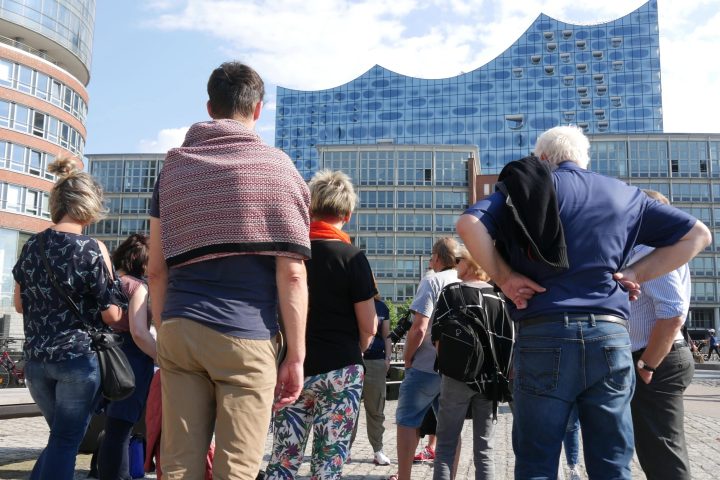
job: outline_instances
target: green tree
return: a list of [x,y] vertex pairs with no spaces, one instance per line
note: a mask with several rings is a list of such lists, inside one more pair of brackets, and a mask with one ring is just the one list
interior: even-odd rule
[[391,300],[386,301],[388,308],[390,312],[390,330],[392,331],[397,325],[400,319],[404,317],[407,313],[412,302],[412,298],[407,298],[404,302],[400,303],[396,303]]

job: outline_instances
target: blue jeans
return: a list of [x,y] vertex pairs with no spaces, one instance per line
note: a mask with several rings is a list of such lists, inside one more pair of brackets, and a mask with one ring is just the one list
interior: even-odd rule
[[431,407],[437,415],[438,410],[441,380],[441,376],[436,373],[432,373],[419,370],[412,368],[405,369],[405,376],[400,386],[398,402],[396,409],[396,424],[402,426],[412,428],[418,428],[422,425],[425,415]]
[[28,360],[25,367],[25,377],[28,388],[50,428],[50,433],[47,445],[37,460],[32,472],[30,479],[35,480],[45,479],[70,480],[74,479],[75,460],[79,446],[84,436],[90,419],[100,398],[99,392],[100,378],[97,357],[93,354],[59,362],[45,362],[34,360]]
[[560,322],[541,324],[523,328],[521,323],[517,339],[515,360],[513,446],[516,457],[515,478],[525,480],[556,479],[561,446],[572,408],[576,403],[582,429],[586,468],[590,478],[617,479],[630,479],[634,442],[630,405],[635,383],[635,377],[627,329],[621,325],[609,322],[578,321],[567,324]]
[[565,436],[563,440],[563,443],[565,450],[566,459],[568,466],[572,467],[578,464],[580,449],[580,426],[577,409],[575,406],[571,411],[570,417],[568,422]]

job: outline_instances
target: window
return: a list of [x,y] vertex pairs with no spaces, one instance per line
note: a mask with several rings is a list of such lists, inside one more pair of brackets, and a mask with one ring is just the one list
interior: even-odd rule
[[38,203],[40,196],[40,192],[29,190],[28,189],[25,193],[24,212],[33,215],[38,215],[39,209]]
[[433,227],[432,222],[432,214],[422,214],[412,213],[410,214],[398,213],[397,218],[397,231],[432,231]]
[[4,184],[5,188],[5,194],[3,200],[3,209],[13,212],[20,212],[22,208],[22,187],[8,184]]
[[394,208],[394,192],[387,190],[381,190],[377,191],[360,191],[360,205],[364,208]]
[[397,237],[397,255],[427,255],[429,259],[432,246],[432,237]]
[[397,193],[398,200],[397,205],[398,208],[432,208],[432,191],[400,190]]
[[357,153],[348,151],[328,151],[323,153],[324,164],[324,168],[332,170],[339,170],[344,172],[350,177],[353,182],[358,183],[356,167],[357,163]]
[[707,282],[694,281],[692,284],[692,290],[691,299],[698,302],[710,302],[715,300],[716,296],[716,286],[714,282]]
[[468,186],[468,158],[472,157],[472,152],[460,152],[436,151],[435,155],[436,159],[435,174],[436,175],[435,182],[436,185],[460,186]]
[[393,214],[370,214],[365,213],[355,216],[358,217],[358,225],[360,231],[392,231],[394,228]]
[[628,160],[626,143],[622,141],[604,142],[594,142],[591,146],[590,162],[589,169],[602,174],[615,177],[626,177],[628,173]]
[[437,191],[435,193],[435,208],[463,209],[468,207],[468,201],[467,192],[459,192]]
[[394,252],[393,248],[394,238],[390,236],[380,236],[372,237],[358,236],[356,239],[356,245],[368,255],[392,255]]
[[396,259],[396,278],[419,278],[419,275],[422,271],[423,267],[418,259]]
[[390,151],[375,151],[373,152],[360,152],[360,167],[361,171],[360,182],[361,185],[394,185],[394,152]]
[[30,110],[26,107],[18,104],[14,104],[15,110],[14,114],[13,129],[24,133],[28,133],[29,128],[30,124]]
[[127,160],[124,165],[123,192],[152,192],[157,175],[157,162],[153,160]]
[[432,152],[428,151],[415,151],[405,152],[401,151],[397,152],[398,158],[398,185],[431,185],[432,181]]
[[666,177],[669,175],[668,168],[668,159],[667,142],[663,141],[630,141],[628,145],[629,149],[630,169],[631,176],[638,177]]
[[[116,211],[123,213],[138,214],[148,214],[149,210],[149,198],[122,198],[122,207]],[[121,200],[118,198],[114,198],[110,200]]]
[[14,68],[15,64],[5,59],[0,59],[0,85],[9,87],[12,85],[13,73]]
[[692,276],[713,276],[715,271],[714,264],[714,257],[710,256],[697,256],[689,262],[689,266]]
[[672,202],[680,201],[682,202],[699,201],[710,201],[710,189],[708,184],[690,183],[672,183]]
[[399,302],[403,302],[414,297],[416,288],[416,285],[413,283],[397,283],[396,288],[395,301]]
[[452,214],[445,214],[435,213],[435,221],[436,231],[447,232],[455,232],[455,224],[458,218],[458,215]]
[[393,259],[374,259],[370,258],[372,259],[368,259],[372,271],[376,278],[392,278],[395,270],[394,261]]
[[673,171],[673,176],[686,177],[703,177],[707,176],[708,157],[707,142],[699,141],[670,141],[670,158],[673,163],[677,165],[677,169]]

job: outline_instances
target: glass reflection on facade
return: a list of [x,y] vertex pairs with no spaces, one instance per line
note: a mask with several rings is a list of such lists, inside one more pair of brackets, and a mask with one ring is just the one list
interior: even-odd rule
[[[579,125],[588,133],[662,132],[662,110],[657,2],[651,0],[629,14],[610,22],[593,25],[580,25],[565,23],[541,14],[518,40],[495,59],[471,72],[440,80],[430,80],[404,76],[377,65],[347,84],[320,91],[301,91],[279,87],[277,91],[276,134],[275,144],[289,155],[307,180],[321,165],[317,147],[323,145],[392,143],[399,144],[441,144],[478,145],[480,153],[479,166],[484,174],[498,173],[507,162],[526,155],[540,133],[553,126],[570,123]],[[376,182],[386,182],[382,158],[375,158],[373,164],[359,163],[360,168],[377,171]],[[453,171],[443,166],[442,182],[453,183]],[[415,167],[422,158],[405,159],[415,174],[422,175]],[[648,158],[647,171],[657,168]]]

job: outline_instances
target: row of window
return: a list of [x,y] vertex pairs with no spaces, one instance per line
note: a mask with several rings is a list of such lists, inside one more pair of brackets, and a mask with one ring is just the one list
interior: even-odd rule
[[136,218],[132,219],[115,219],[109,218],[100,221],[93,225],[87,226],[87,234],[92,236],[97,235],[112,235],[127,236],[134,233],[145,233],[149,232],[149,218],[144,218],[140,219]]
[[360,235],[355,238],[355,245],[369,255],[428,255],[432,248],[433,238],[429,236],[422,237],[418,236],[406,237],[400,236],[396,237],[392,236],[364,236]]
[[103,186],[105,192],[110,193],[121,193],[126,192],[145,193],[152,192],[158,173],[162,166],[162,162],[155,160],[112,160],[110,161],[99,161],[91,163],[91,173]]
[[13,143],[4,141],[0,141],[0,168],[4,168],[51,180],[55,180],[55,175],[47,171],[47,166],[55,160],[55,156],[51,154]]
[[445,191],[419,190],[377,190],[367,191],[363,190],[359,192],[361,208],[448,208],[459,209],[466,208],[468,203],[468,196],[466,191],[459,192]]
[[455,232],[455,226],[459,213],[402,213],[398,212],[394,213],[364,213],[364,212],[352,217],[350,222],[345,226],[345,230],[350,233],[357,231],[398,232]]
[[591,169],[600,173],[620,177],[720,177],[720,141],[665,141],[661,140],[633,141],[601,141],[595,139],[591,144]]
[[59,81],[43,73],[21,64],[15,63],[9,60],[0,58],[0,86],[11,88],[36,97],[51,103],[65,110],[84,123],[87,115],[87,105],[81,96],[73,89]]
[[327,151],[323,153],[324,168],[335,170],[341,170],[349,175],[355,184],[361,185],[409,185],[468,186],[467,160],[474,155],[470,152],[426,151],[374,151],[370,152],[340,151]]
[[111,214],[148,214],[150,202],[150,197],[136,197],[132,198],[128,197],[127,198],[119,197],[111,197],[105,199],[107,208]]
[[23,105],[0,100],[0,127],[8,128],[22,133],[29,134],[42,138],[52,143],[59,145],[77,155],[82,156],[85,142],[81,134],[69,125],[47,114],[34,110]]
[[0,183],[0,209],[7,212],[24,214],[39,217],[46,219],[50,219],[49,204],[49,197],[47,193],[35,190],[22,186],[5,183]]

